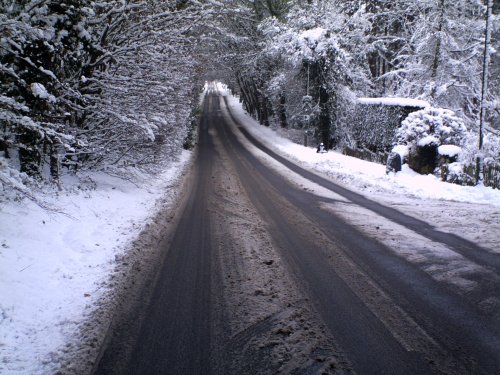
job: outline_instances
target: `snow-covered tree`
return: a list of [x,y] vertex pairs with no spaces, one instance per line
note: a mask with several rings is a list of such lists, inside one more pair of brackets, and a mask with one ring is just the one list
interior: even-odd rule
[[396,3],[412,15],[402,24],[404,29],[400,36],[400,47],[391,61],[392,69],[380,77],[389,85],[386,93],[400,96],[421,98],[430,101],[433,105],[460,111],[472,120],[478,115],[478,102],[481,90],[480,80],[482,49],[484,42],[483,8],[480,1],[462,0],[458,1],[444,0],[427,0],[423,1],[404,1]]
[[82,64],[93,49],[88,31],[88,17],[92,15],[87,1],[70,1],[62,3],[47,1],[30,1],[19,3],[1,4],[2,10],[0,17],[0,59],[0,91],[1,105],[0,119],[3,129],[2,152],[10,158],[18,158],[21,171],[31,175],[41,177],[44,164],[49,164],[51,177],[56,181],[59,176],[59,155],[67,150],[84,147],[75,134],[68,114],[81,108],[81,94],[77,87]]
[[33,177],[58,181],[60,174],[67,169],[96,168],[124,165],[144,166],[174,154],[182,145],[197,88],[202,86],[196,73],[201,68],[195,57],[197,27],[209,13],[202,5],[185,2],[148,0],[93,2],[89,0],[70,0],[63,2],[47,0],[31,0],[19,2],[0,1],[0,125],[2,132],[0,143],[0,157],[7,159],[1,165],[19,169]]
[[402,121],[401,125],[396,131],[396,144],[425,146],[432,145],[436,146],[445,145],[454,145],[461,146],[465,140],[468,133],[463,120],[455,115],[451,110],[431,107],[428,107],[423,109],[409,114],[407,118]]
[[198,9],[190,10],[184,3],[182,11],[171,11],[178,5],[156,1],[119,7],[120,2],[113,4],[107,3],[107,7],[100,10],[99,18],[95,22],[105,26],[97,29],[103,52],[99,57],[99,63],[106,68],[96,71],[92,79],[86,78],[88,84],[102,99],[95,102],[95,107],[89,115],[85,131],[88,138],[94,146],[93,161],[100,162],[104,157],[113,165],[143,165],[174,151],[181,144],[186,130],[185,125],[191,109],[194,72],[197,68],[197,62],[190,56],[194,44],[190,33],[200,16]]
[[[357,21],[353,21],[354,15],[349,19],[336,12],[331,3],[324,4],[320,2],[293,8],[283,21],[275,19],[269,19],[261,23],[260,30],[266,38],[264,54],[275,61],[279,68],[267,88],[274,100],[274,107],[281,107],[286,97],[286,104],[292,116],[301,113],[302,100],[306,97],[310,97],[314,104],[312,120],[318,138],[326,145],[331,145],[334,131],[343,108],[352,96],[351,88],[359,86],[361,82],[367,83],[363,72],[345,46],[350,43],[339,36],[347,30],[354,28]],[[299,90],[290,90],[295,87]]]

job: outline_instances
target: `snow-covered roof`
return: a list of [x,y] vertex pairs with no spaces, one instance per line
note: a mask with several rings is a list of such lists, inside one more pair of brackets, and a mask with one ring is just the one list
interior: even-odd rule
[[416,99],[407,98],[391,97],[381,97],[379,98],[358,98],[358,103],[363,104],[381,105],[394,106],[402,106],[421,107],[423,108],[431,106],[427,101]]

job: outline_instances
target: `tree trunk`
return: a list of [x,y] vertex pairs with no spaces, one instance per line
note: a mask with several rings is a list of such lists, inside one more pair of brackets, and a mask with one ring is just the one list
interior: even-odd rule
[[284,91],[282,91],[279,96],[279,108],[278,106],[279,118],[280,125],[282,128],[286,128],[287,126],[286,106],[286,95]]
[[0,156],[3,152],[3,156],[6,158],[10,158],[9,151],[9,147],[6,134],[7,134],[7,125],[5,121],[4,123],[3,130],[3,134],[4,134],[0,140]]
[[488,71],[490,59],[491,30],[492,6],[493,0],[488,0],[487,4],[485,37],[483,61],[482,82],[482,86],[480,108],[479,136],[478,149],[478,155],[476,159],[476,183],[482,183],[483,177],[483,134],[485,114],[486,107],[485,104],[488,87]]
[[240,75],[237,75],[237,82],[240,88],[242,96],[244,106],[246,110],[249,114],[253,114],[255,110],[253,103],[251,89],[250,91],[246,83]]
[[36,177],[41,177],[40,167],[41,165],[41,154],[38,145],[39,139],[36,132],[26,129],[18,138],[19,143],[22,145],[19,149],[20,172],[26,172],[29,176]]
[[59,162],[59,156],[57,150],[57,145],[51,143],[49,152],[50,162],[50,172],[51,178],[53,183],[59,184],[60,173]]
[[433,61],[431,67],[431,79],[433,82],[433,86],[430,94],[433,99],[436,95],[437,89],[436,84],[436,80],[441,59],[442,40],[442,36],[441,34],[443,30],[445,18],[444,19],[445,11],[445,0],[440,0],[440,4],[438,24],[438,35],[436,39],[436,45],[434,51]]
[[269,119],[271,111],[270,104],[268,98],[263,94],[261,90],[257,91],[259,98],[260,117],[259,119],[260,123],[265,126],[270,126]]
[[320,85],[319,90],[319,106],[320,110],[319,121],[319,128],[321,140],[327,149],[331,148],[330,147],[330,115],[328,106],[328,102],[330,98],[328,93],[324,85]]

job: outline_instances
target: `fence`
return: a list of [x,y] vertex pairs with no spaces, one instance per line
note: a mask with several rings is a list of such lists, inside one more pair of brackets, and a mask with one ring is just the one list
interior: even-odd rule
[[377,163],[385,165],[388,157],[388,153],[376,153],[371,151],[367,149],[356,149],[345,146],[343,152],[344,155],[355,157],[360,159]]
[[[458,174],[455,170],[450,170],[449,165],[447,164],[441,166],[441,180],[462,185],[473,186],[477,184],[475,177],[476,175],[476,164],[470,164],[464,165],[462,170]],[[496,189],[500,189],[500,163],[496,162],[490,162],[483,165],[483,185]]]

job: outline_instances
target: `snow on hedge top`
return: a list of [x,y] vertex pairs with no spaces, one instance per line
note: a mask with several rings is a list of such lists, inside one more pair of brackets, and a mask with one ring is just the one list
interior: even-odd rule
[[445,155],[450,157],[454,157],[458,155],[461,151],[462,150],[461,147],[454,145],[442,145],[438,147],[438,153],[441,155]]
[[456,116],[454,112],[448,109],[428,107],[423,109],[409,114],[407,118],[403,120],[400,127],[396,131],[397,144],[407,144],[405,145],[418,144],[419,146],[436,145],[461,145],[467,134],[467,129],[462,119]]
[[381,105],[394,106],[403,106],[418,107],[425,108],[431,106],[427,101],[415,99],[408,98],[388,97],[381,97],[379,98],[358,98],[358,103],[363,104]]

